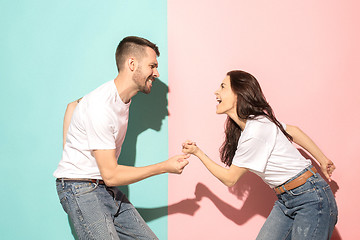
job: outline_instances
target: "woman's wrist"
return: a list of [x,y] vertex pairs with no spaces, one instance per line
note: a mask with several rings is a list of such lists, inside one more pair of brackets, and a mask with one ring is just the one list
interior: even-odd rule
[[198,148],[194,151],[193,155],[194,155],[199,158],[200,158],[201,154],[203,153],[200,148],[196,147]]

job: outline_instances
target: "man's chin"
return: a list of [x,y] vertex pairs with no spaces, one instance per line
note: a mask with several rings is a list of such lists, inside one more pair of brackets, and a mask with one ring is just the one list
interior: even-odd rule
[[140,91],[145,94],[149,94],[151,91],[151,89],[144,89]]

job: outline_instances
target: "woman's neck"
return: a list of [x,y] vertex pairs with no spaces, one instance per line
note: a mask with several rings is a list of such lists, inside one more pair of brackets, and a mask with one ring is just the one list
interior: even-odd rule
[[228,114],[228,115],[240,128],[242,132],[245,128],[246,124],[246,119],[240,119],[236,113],[231,113],[233,114]]

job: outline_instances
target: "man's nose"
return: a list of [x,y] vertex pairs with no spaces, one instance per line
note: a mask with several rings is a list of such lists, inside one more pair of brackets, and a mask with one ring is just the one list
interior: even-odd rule
[[157,68],[154,68],[153,72],[153,76],[157,78],[160,77],[159,70],[158,72]]

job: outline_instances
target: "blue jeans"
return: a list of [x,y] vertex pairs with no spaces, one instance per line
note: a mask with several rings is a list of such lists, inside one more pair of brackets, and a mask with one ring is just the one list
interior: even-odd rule
[[[285,240],[289,239],[296,240],[305,240],[311,239],[315,240],[330,239],[337,220],[338,211],[334,196],[327,182],[317,173],[306,180],[306,183],[294,189],[285,192],[277,196],[278,198],[271,212],[260,231],[256,239],[259,240]],[[305,172],[313,166],[310,166],[288,181],[289,182]]]
[[108,187],[94,183],[88,182],[65,181],[57,180],[56,185],[59,198],[63,208],[68,215],[73,225],[77,235],[80,240],[106,240],[115,239],[119,240],[138,239],[145,240],[154,239],[158,239],[145,222],[137,211],[122,192],[117,187]]

